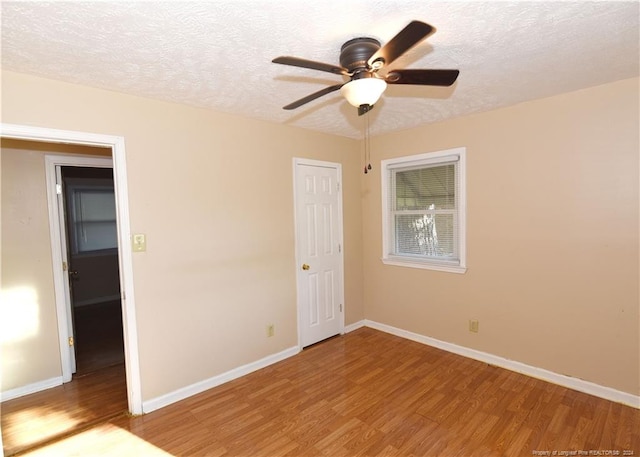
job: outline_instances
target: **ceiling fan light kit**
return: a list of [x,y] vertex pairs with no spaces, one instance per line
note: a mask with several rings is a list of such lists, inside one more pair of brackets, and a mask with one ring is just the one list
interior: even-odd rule
[[295,57],[283,56],[273,59],[272,63],[301,67],[346,76],[350,78],[346,83],[333,85],[311,94],[285,106],[287,110],[294,109],[332,92],[339,90],[350,104],[358,108],[358,114],[362,115],[371,110],[389,84],[450,86],[455,82],[459,74],[459,70],[441,70],[419,69],[408,70],[396,69],[383,76],[377,72],[389,65],[400,56],[435,32],[435,28],[421,21],[413,21],[383,46],[376,39],[365,37],[351,39],[342,45],[339,59],[340,66],[312,61]]
[[358,108],[362,105],[368,105],[373,106],[379,99],[387,87],[387,83],[382,79],[374,77],[367,77],[369,78],[356,79],[349,81],[340,88],[341,93],[352,106]]

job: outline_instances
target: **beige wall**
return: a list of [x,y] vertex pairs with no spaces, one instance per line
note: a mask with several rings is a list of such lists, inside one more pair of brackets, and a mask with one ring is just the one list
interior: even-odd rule
[[61,371],[53,280],[43,154],[3,148],[0,157],[2,202],[1,211],[2,236],[1,241],[2,328],[2,391],[9,390],[61,376]]
[[[365,179],[363,196],[365,315],[368,319],[638,395],[640,391],[639,241],[639,134],[638,79],[631,79],[380,137],[372,140],[372,156],[376,163],[383,159],[463,146],[467,148],[468,200],[467,220],[468,272],[462,275],[382,265],[381,260],[381,207],[379,166]],[[478,335],[468,332],[468,320],[474,318],[481,322]]]
[[[2,122],[122,136],[125,137],[131,223],[132,232],[147,235],[147,252],[134,254],[133,261],[143,400],[149,400],[293,346],[297,344],[292,173],[292,157],[303,157],[342,163],[343,167],[345,258],[345,304],[347,324],[363,319],[361,220],[359,147],[356,141],[260,121],[12,73],[2,73]],[[266,324],[275,323],[275,337],[266,338]]]

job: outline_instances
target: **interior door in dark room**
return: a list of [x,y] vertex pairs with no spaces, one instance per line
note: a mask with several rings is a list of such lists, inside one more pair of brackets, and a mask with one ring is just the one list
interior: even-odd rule
[[124,362],[123,328],[120,290],[116,215],[113,173],[111,168],[64,166],[60,168],[65,206],[65,228],[71,301],[71,309],[76,375],[81,375]]

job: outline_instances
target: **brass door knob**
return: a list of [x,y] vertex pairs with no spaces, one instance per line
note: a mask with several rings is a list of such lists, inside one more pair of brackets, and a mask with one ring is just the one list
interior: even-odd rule
[[305,271],[310,269],[310,266],[307,264],[303,264],[302,267],[303,271],[304,269]]

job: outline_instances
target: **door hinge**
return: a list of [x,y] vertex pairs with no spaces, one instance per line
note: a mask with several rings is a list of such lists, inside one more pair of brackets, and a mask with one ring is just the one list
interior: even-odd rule
[[339,242],[338,247],[338,252],[340,253],[342,252],[341,248],[341,244]]
[[341,304],[340,303],[339,308],[340,312],[342,312],[343,305]]
[[340,182],[337,182],[337,191],[340,191]]
[[66,261],[63,261],[62,264],[63,271],[67,271],[68,270],[68,266]]
[[71,336],[69,337],[68,338],[68,344],[70,347],[74,346],[74,338],[75,337]]
[[57,195],[61,195],[62,193],[62,185],[57,183],[56,184],[56,193]]

